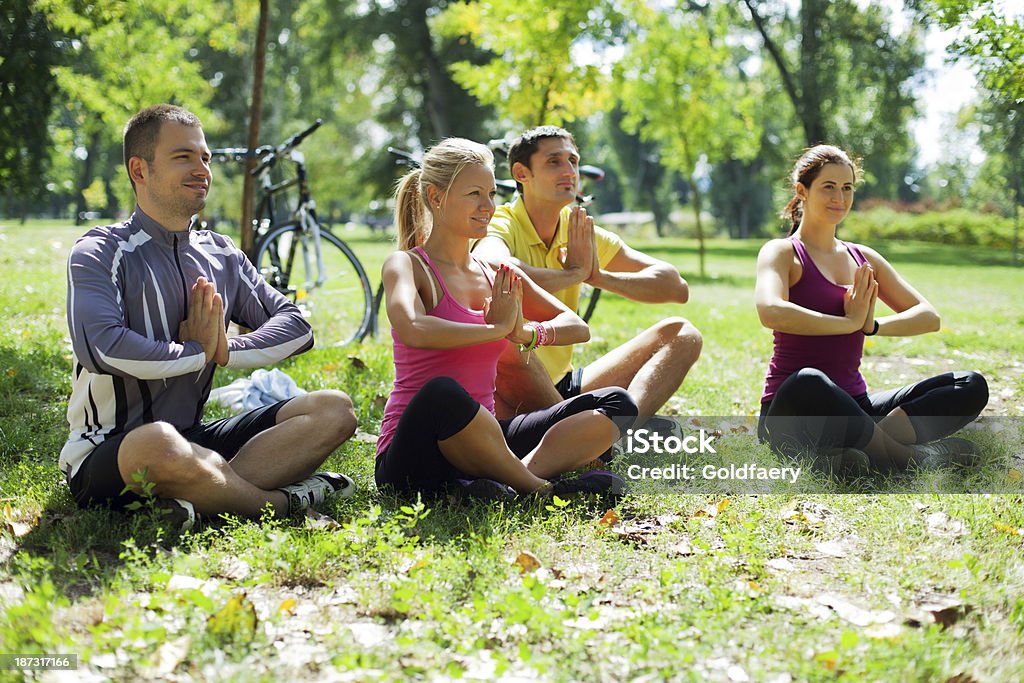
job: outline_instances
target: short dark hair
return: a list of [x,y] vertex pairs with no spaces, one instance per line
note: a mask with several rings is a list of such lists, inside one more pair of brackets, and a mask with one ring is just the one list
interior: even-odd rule
[[[560,127],[547,125],[534,128],[527,131],[513,141],[508,152],[508,162],[510,174],[515,163],[522,163],[530,169],[530,159],[537,150],[542,140],[553,138],[561,138],[570,142],[578,155],[578,147],[572,134]],[[521,195],[523,191],[522,185],[517,181],[517,189]]]
[[142,109],[129,120],[124,129],[123,138],[123,151],[124,163],[134,191],[135,187],[128,164],[130,159],[137,156],[150,163],[154,161],[155,149],[161,126],[165,122],[172,122],[191,127],[202,128],[199,118],[182,107],[169,104],[159,104]]

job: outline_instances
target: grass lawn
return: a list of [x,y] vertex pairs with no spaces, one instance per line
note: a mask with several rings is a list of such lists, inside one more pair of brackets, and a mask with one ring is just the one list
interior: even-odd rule
[[[297,521],[225,521],[180,538],[168,534],[149,510],[130,516],[76,508],[57,468],[57,455],[67,435],[64,414],[71,370],[64,315],[66,253],[81,230],[63,224],[0,222],[0,304],[7,314],[0,330],[0,680],[22,680],[24,672],[3,670],[3,654],[77,654],[79,670],[71,677],[42,680],[304,680],[779,681],[1007,681],[1024,679],[1024,461],[1019,431],[1024,410],[1024,269],[1010,268],[1006,254],[931,245],[887,244],[880,249],[943,314],[942,332],[914,339],[869,339],[863,371],[871,387],[893,386],[952,368],[980,370],[989,378],[992,399],[985,415],[1003,417],[1003,433],[980,435],[986,464],[979,473],[934,472],[914,482],[923,493],[902,493],[907,482],[877,481],[862,493],[812,474],[809,488],[770,487],[758,494],[718,487],[690,493],[630,495],[613,507],[596,500],[513,505],[401,500],[378,493],[372,483],[373,442],[392,379],[389,336],[348,348],[319,348],[280,365],[305,389],[338,387],[352,394],[361,432],[331,457],[326,466],[355,476],[360,492]],[[595,357],[666,315],[685,315],[705,334],[703,356],[664,413],[747,418],[755,413],[772,342],[752,309],[753,266],[759,242],[710,242],[707,279],[696,278],[696,245],[690,240],[634,244],[678,265],[691,284],[691,302],[684,307],[634,305],[612,295],[601,299],[581,361]],[[348,235],[375,283],[390,245],[358,232]],[[221,372],[219,385],[245,373]]]

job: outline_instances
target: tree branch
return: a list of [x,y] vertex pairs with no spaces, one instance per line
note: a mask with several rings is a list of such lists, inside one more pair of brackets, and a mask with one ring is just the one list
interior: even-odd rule
[[798,91],[788,68],[779,49],[769,35],[764,20],[756,10],[755,3],[751,0],[743,0],[750,13],[754,23],[763,40],[764,45],[778,68],[785,89],[791,101],[799,116],[803,109],[803,103],[801,95]]

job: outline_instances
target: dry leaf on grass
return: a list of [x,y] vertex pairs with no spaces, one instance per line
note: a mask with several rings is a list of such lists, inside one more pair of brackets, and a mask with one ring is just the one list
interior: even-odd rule
[[358,370],[362,371],[367,369],[367,365],[362,359],[355,355],[350,354],[346,357],[351,366]]
[[379,440],[379,436],[374,434],[358,430],[351,440],[356,442],[372,444],[376,444]]
[[513,564],[518,567],[522,574],[531,573],[541,568],[541,564],[539,560],[535,555],[528,551],[521,551],[516,558]]
[[896,618],[896,614],[889,610],[873,611],[867,610],[857,606],[839,596],[825,593],[820,595],[816,598],[819,603],[830,608],[843,620],[861,627],[888,623]]
[[1024,537],[1024,528],[1020,528],[1007,524],[999,522],[994,523],[994,528],[998,531],[1012,535],[1020,536]]
[[717,503],[710,503],[705,508],[695,511],[692,516],[695,517],[708,517],[714,519],[730,505],[730,499],[724,498]]
[[604,514],[599,521],[599,525],[605,527],[610,527],[616,525],[620,520],[619,516],[614,509],[609,509]]
[[207,619],[207,632],[216,637],[226,640],[231,640],[235,638],[250,639],[254,636],[258,620],[255,607],[243,590],[230,598],[223,608]]
[[304,526],[308,529],[333,530],[337,530],[342,528],[340,523],[328,515],[322,514],[311,508],[307,508],[305,512]]

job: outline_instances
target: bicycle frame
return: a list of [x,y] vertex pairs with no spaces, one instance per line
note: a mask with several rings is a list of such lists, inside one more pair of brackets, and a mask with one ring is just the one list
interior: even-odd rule
[[[311,266],[315,257],[316,269],[316,282],[308,281],[303,284],[306,290],[322,285],[327,278],[322,252],[320,233],[321,228],[315,214],[315,204],[309,189],[303,154],[293,149],[288,152],[288,159],[295,167],[295,177],[273,184],[269,173],[273,165],[268,165],[260,169],[260,201],[258,214],[257,242],[269,232],[270,227],[284,221],[276,220],[274,196],[296,185],[299,187],[299,199],[295,209],[291,213],[291,218],[299,227],[299,240],[293,241],[288,253],[285,271],[291,273],[297,249],[301,249],[305,273],[313,273]],[[276,254],[271,254],[271,265],[276,268],[282,267]]]

